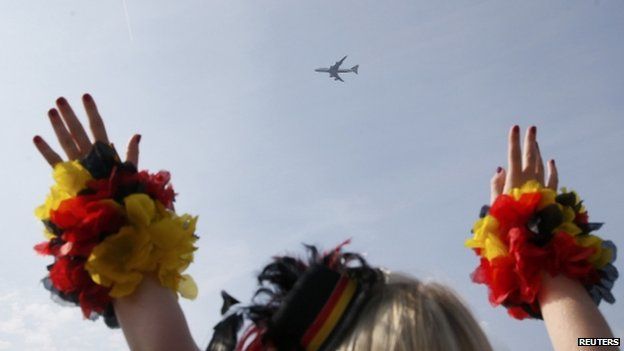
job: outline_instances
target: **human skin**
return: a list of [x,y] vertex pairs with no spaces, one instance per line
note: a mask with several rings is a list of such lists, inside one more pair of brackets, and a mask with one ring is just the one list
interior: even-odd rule
[[[198,351],[199,349],[191,336],[186,320],[177,300],[176,294],[171,290],[160,285],[156,278],[148,275],[130,296],[114,299],[113,304],[116,315],[130,349],[134,351],[168,351],[172,350],[189,351]],[[88,119],[92,137],[90,139],[68,102],[62,97],[56,100],[57,108],[53,108],[48,111],[48,116],[60,144],[69,160],[73,160],[83,157],[87,154],[95,141],[109,143],[105,127],[94,100],[90,95],[85,94],[82,98]],[[52,167],[57,163],[63,161],[60,155],[54,151],[44,139],[37,135],[33,139],[35,146],[46,160]],[[139,143],[141,138],[140,134],[135,134],[130,140],[127,147],[126,160],[138,167]]]
[[[154,277],[147,275],[135,292],[129,296],[115,299],[113,303],[116,314],[129,346],[134,351],[199,350],[192,338],[186,321],[174,292],[160,285]],[[613,337],[608,324],[581,284],[561,276],[553,277],[545,275],[542,290],[538,296],[546,326],[554,349],[558,351],[571,350],[580,350],[576,345],[578,337]],[[525,138],[523,151],[520,146],[520,128],[514,125],[509,134],[508,157],[508,169],[499,168],[491,180],[491,197],[492,201],[499,195],[530,180],[536,180],[548,187],[556,190],[558,181],[557,169],[553,159],[547,163],[549,176],[545,176],[544,166],[536,139],[537,128],[528,128]],[[62,148],[70,161],[86,155],[95,141],[109,143],[104,124],[91,95],[85,94],[82,99],[89,122],[92,138],[89,137],[71,107],[63,97],[56,100],[57,108],[49,109],[48,116]],[[33,140],[37,149],[51,166],[63,160],[41,136],[35,136]],[[140,135],[136,134],[129,141],[126,154],[126,160],[138,166]],[[617,350],[618,348],[599,348],[593,347],[592,350]]]
[[[553,347],[555,351],[582,350],[577,345],[577,338],[612,338],[613,335],[605,319],[584,288],[578,281],[572,280],[560,275],[553,278],[547,273],[543,274],[542,288],[538,296],[544,321]],[[527,181],[534,180],[547,187],[556,191],[558,183],[558,174],[554,160],[548,161],[548,175],[545,182],[544,166],[539,147],[536,139],[537,129],[534,125],[528,129],[525,135],[524,148],[520,149],[520,130],[519,126],[513,126],[509,133],[508,156],[508,170],[499,167],[491,180],[491,203],[495,200],[497,196],[523,184]],[[590,350],[618,350],[618,347],[600,347],[592,346]]]

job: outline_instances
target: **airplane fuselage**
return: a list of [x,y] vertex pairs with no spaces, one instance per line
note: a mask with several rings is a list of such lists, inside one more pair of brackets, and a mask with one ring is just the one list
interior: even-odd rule
[[314,70],[317,72],[332,73],[347,73],[354,72],[350,69],[344,69],[332,70],[329,68],[319,68]]
[[340,66],[346,58],[348,56],[345,56],[335,64],[328,68],[319,68],[315,69],[316,72],[329,73],[330,78],[334,78],[334,80],[338,80],[343,81],[339,75],[339,73],[350,73],[352,72],[358,74],[358,69],[359,65],[356,65],[349,69],[341,69],[339,68]]

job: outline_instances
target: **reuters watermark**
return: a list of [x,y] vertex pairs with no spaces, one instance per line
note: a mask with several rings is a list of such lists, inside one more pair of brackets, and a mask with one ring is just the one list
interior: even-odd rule
[[580,346],[619,346],[621,345],[620,340],[620,338],[578,338],[577,341],[577,345]]

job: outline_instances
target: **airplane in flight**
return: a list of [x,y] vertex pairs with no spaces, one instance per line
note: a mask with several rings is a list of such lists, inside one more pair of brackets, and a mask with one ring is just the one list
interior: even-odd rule
[[339,75],[339,73],[348,73],[353,72],[357,74],[358,74],[358,69],[359,65],[356,65],[349,69],[340,69],[340,67],[343,62],[347,57],[347,55],[340,60],[335,63],[335,64],[328,68],[319,68],[314,70],[317,72],[329,73],[329,77],[339,81],[344,82],[344,81]]

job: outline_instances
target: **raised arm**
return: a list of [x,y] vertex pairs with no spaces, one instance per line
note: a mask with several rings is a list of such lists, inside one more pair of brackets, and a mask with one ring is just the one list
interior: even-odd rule
[[542,314],[550,337],[555,350],[619,350],[619,347],[596,347],[578,348],[577,343],[577,338],[613,338],[613,334],[610,329],[608,324],[596,305],[592,300],[583,286],[577,281],[572,280],[563,276],[551,277],[545,273],[541,292],[538,297],[541,307]]
[[[612,338],[613,335],[606,321],[584,287],[579,282],[560,275],[553,277],[544,272],[538,299],[544,321],[554,349],[558,351],[579,350],[577,343],[577,338]],[[542,185],[556,191],[558,183],[558,174],[554,159],[548,162],[548,176],[545,178],[544,165],[536,138],[537,127],[530,127],[526,133],[523,151],[520,146],[520,131],[518,126],[514,126],[509,133],[508,158],[508,169],[499,168],[491,181],[491,200],[494,201],[500,194],[509,192],[511,188],[518,187],[530,180],[536,180]],[[618,347],[601,347],[591,346],[590,350],[618,350]]]
[[169,350],[192,351],[198,351],[199,349],[192,338],[184,315],[177,301],[175,294],[169,289],[160,285],[154,277],[146,278],[132,295],[115,299],[113,302],[116,314],[129,346],[132,351],[165,351]]
[[[147,350],[151,351],[166,350],[199,350],[191,336],[183,313],[178,303],[176,294],[168,288],[161,286],[156,278],[147,275],[131,295],[118,298],[113,301],[115,313],[130,348],[139,351]],[[82,99],[87,114],[92,136],[91,140],[71,107],[65,99],[61,97],[56,102],[57,108],[53,108],[47,113],[60,145],[70,161],[82,158],[88,154],[94,142],[110,143],[101,117],[94,101],[90,95],[85,94]],[[37,135],[33,139],[35,146],[49,164],[53,167],[58,163],[63,161],[62,157],[50,147],[44,139]],[[135,134],[129,142],[126,155],[127,161],[137,166],[138,162],[140,135]]]

